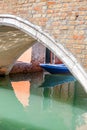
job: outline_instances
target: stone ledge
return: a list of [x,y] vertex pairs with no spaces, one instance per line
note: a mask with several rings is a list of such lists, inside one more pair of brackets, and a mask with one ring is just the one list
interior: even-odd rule
[[43,71],[43,69],[38,65],[40,64],[35,64],[29,63],[31,64],[24,62],[16,62],[13,67],[10,73],[10,74],[23,73],[36,72]]

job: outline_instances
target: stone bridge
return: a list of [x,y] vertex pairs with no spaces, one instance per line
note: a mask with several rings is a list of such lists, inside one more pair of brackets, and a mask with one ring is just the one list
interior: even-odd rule
[[[62,60],[69,69],[71,72],[79,81],[85,89],[87,92],[87,0],[35,0],[0,0],[0,50],[0,72],[4,71],[6,75],[7,74],[9,73],[15,62],[20,55],[30,47],[37,41],[38,41],[42,44],[48,48],[58,57]],[[7,30],[14,30],[14,33],[7,33],[6,34]],[[3,38],[4,33],[7,37],[8,38],[4,39]],[[17,38],[19,35],[19,39]],[[4,27],[4,32],[3,30]],[[25,45],[24,43],[25,40]]]

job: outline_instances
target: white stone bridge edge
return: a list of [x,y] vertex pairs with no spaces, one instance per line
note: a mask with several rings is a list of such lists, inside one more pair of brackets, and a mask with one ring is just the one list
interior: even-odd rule
[[87,92],[87,74],[84,69],[76,59],[67,49],[63,47],[63,45],[57,42],[51,37],[49,36],[50,35],[42,31],[42,29],[38,26],[34,25],[28,21],[16,16],[12,15],[5,14],[1,14],[0,17],[0,26],[2,25],[11,26],[16,28],[26,33],[31,36],[31,37],[35,39],[51,50],[56,56],[60,58],[69,69],[71,72],[82,85],[86,92]]

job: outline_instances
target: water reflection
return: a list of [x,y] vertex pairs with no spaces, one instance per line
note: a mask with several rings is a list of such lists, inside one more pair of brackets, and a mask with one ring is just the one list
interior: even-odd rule
[[44,82],[42,82],[42,83],[39,87],[43,88],[43,93],[44,97],[50,97],[54,98],[58,100],[58,99],[64,102],[67,101],[67,102],[70,101],[70,103],[73,99],[74,95],[74,88],[76,81],[76,79],[71,75],[52,75],[47,74],[47,76],[46,74],[44,78]]
[[[44,83],[48,85],[50,83],[46,83],[45,78],[45,76],[43,79],[43,74],[35,74],[34,72],[34,75],[28,75],[24,77],[26,78],[19,76],[19,75],[2,78],[0,78],[0,128],[3,130],[20,130],[24,129],[27,130],[59,130],[86,130],[87,128],[87,96],[80,83],[79,85],[78,81],[74,80],[70,82],[66,82],[62,84],[57,84],[57,82],[54,86],[54,82],[50,87],[43,86],[43,82]],[[53,81],[53,77],[49,78],[50,82]],[[27,105],[27,111],[24,110]]]
[[[43,91],[43,110],[48,110],[46,109],[51,110],[51,104],[52,106],[51,102],[52,103],[50,99],[51,99],[51,94],[52,92],[50,88],[44,88]],[[46,100],[44,99],[47,98]]]
[[19,81],[17,82],[11,82],[12,86],[12,87],[17,98],[20,102],[20,104],[21,102],[24,107],[25,107],[29,105],[30,89],[30,81]]
[[86,120],[84,114],[85,116],[85,113],[81,115],[77,121],[76,119],[76,123],[79,125],[76,126],[76,130],[87,130],[87,118]]

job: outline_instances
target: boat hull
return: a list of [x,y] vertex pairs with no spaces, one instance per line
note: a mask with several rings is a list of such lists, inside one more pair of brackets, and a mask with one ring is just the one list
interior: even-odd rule
[[65,73],[70,73],[69,69],[63,64],[40,64],[40,68],[41,67],[47,71],[52,74],[65,74],[63,73],[67,74]]

